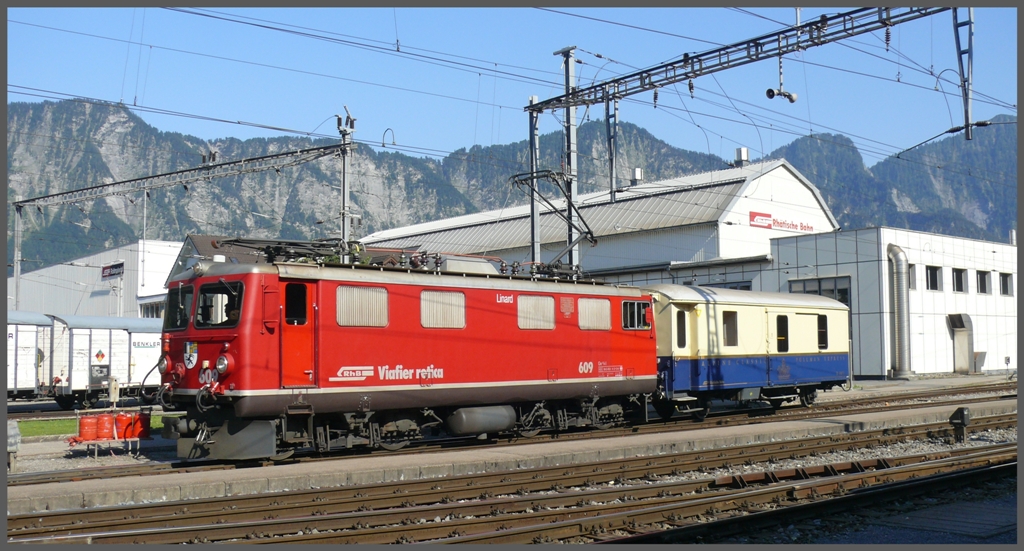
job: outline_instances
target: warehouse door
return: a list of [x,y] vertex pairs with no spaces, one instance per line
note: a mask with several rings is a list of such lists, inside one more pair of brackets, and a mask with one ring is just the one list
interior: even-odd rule
[[284,305],[283,312],[281,357],[282,375],[282,388],[308,387],[315,385],[315,335],[314,326],[316,305],[315,298],[316,285],[312,283],[302,282],[289,282],[284,285]]

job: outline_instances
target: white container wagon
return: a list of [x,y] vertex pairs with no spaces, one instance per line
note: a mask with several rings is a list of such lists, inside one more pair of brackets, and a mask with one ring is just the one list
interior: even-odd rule
[[45,395],[50,384],[50,340],[52,333],[52,320],[45,315],[33,312],[19,311],[7,311],[7,385],[8,399],[30,399]]
[[90,408],[100,400],[109,398],[111,380],[117,384],[120,397],[136,396],[142,398],[155,392],[160,385],[160,376],[154,369],[160,357],[162,319],[156,318],[130,318],[87,316],[65,316],[47,315],[53,319],[52,354],[53,397],[62,408],[69,409],[77,402],[84,408]]

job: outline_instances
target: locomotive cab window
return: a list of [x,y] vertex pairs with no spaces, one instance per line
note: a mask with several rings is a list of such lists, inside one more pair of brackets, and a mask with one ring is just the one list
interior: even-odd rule
[[722,326],[724,338],[724,346],[738,346],[738,316],[736,311],[723,311]]
[[650,302],[640,301],[624,301],[622,304],[622,325],[623,329],[632,330],[647,330],[652,328],[647,316],[650,306]]
[[285,286],[285,323],[289,325],[305,325],[308,321],[307,298],[307,288],[305,284],[297,283],[290,283]]
[[789,351],[788,317],[783,315],[776,316],[776,328],[777,350],[780,353]]
[[196,328],[228,327],[234,327],[238,325],[242,307],[243,285],[240,281],[228,282],[222,280],[214,284],[207,284],[200,287],[194,323]]
[[192,308],[194,290],[192,286],[185,286],[180,285],[170,287],[168,292],[166,313],[163,324],[163,330],[168,331],[185,329],[188,325]]

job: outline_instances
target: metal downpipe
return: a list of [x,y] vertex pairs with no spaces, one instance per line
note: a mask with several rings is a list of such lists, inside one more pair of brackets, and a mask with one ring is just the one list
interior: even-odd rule
[[887,248],[888,257],[892,260],[894,268],[893,285],[895,324],[895,345],[896,365],[891,373],[891,377],[897,379],[906,379],[912,376],[910,360],[909,305],[909,264],[905,252],[899,247],[890,243]]

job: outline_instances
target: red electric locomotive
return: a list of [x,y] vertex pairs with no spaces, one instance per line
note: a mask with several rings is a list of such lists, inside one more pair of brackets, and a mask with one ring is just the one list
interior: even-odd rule
[[343,243],[230,241],[233,245],[257,247],[267,262],[251,264],[200,261],[170,280],[163,334],[161,403],[187,412],[178,422],[165,426],[165,436],[178,438],[178,456],[232,459],[283,457],[302,447],[321,451],[362,446],[396,449],[431,434],[479,436],[516,433],[529,436],[543,429],[614,425],[634,414],[646,415],[647,405],[657,386],[657,358],[650,298],[635,288],[500,273],[488,262],[483,270],[473,259],[421,255],[392,267],[368,264],[366,255],[346,255]]

